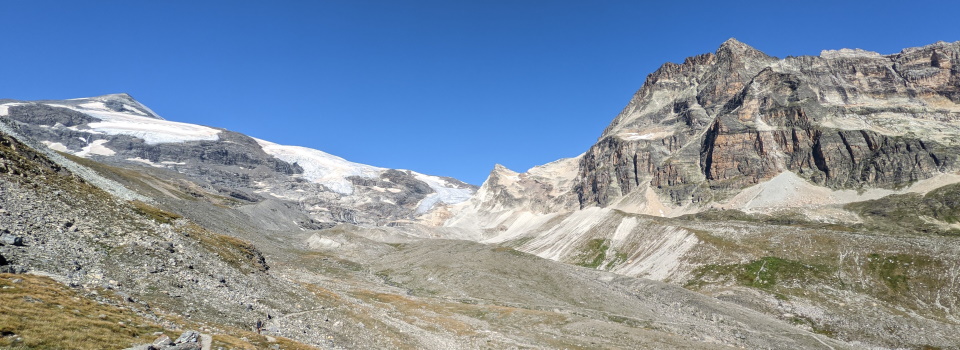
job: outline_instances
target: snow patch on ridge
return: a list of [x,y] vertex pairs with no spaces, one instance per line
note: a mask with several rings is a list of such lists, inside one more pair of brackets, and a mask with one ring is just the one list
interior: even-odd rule
[[[132,98],[129,94],[121,93],[119,94],[110,94],[96,97],[72,99],[70,100],[81,100],[92,101],[81,105],[81,107],[98,109],[103,109],[106,102],[121,102],[121,110],[128,111],[135,114],[149,117],[161,120],[165,120],[151,109]],[[100,102],[100,105],[95,104]],[[86,104],[87,106],[82,106]]]
[[9,107],[12,107],[20,105],[24,105],[24,103],[8,103],[0,105],[0,117],[5,116],[9,114]]
[[618,137],[622,139],[627,141],[650,140],[658,140],[673,135],[673,131],[651,131],[647,132],[625,132],[617,134]]
[[[333,191],[346,195],[352,194],[354,190],[352,183],[347,177],[356,176],[367,178],[376,178],[388,169],[348,161],[342,158],[314,149],[304,147],[282,145],[259,139],[255,139],[266,153],[285,162],[298,164],[304,171],[302,175],[307,180],[324,185]],[[425,183],[435,192],[428,195],[419,203],[416,213],[421,214],[427,212],[439,203],[454,204],[468,201],[474,192],[468,188],[460,188],[446,180],[436,176],[426,175],[411,171],[415,178]],[[382,191],[399,192],[399,189],[389,188]]]
[[69,152],[69,149],[63,144],[58,142],[54,142],[43,140],[45,141],[41,141],[42,144],[53,150],[61,152]]
[[175,143],[194,141],[215,141],[219,139],[220,130],[208,127],[193,124],[169,121],[148,116],[142,113],[122,112],[117,112],[110,109],[102,102],[91,102],[74,106],[55,104],[46,104],[53,107],[66,108],[80,112],[101,120],[101,122],[88,123],[89,130],[81,130],[87,132],[111,135],[127,135],[142,139],[148,144]]
[[159,167],[161,168],[165,166],[161,165],[160,165],[153,162],[147,159],[145,159],[138,157],[134,157],[136,158],[128,158],[125,160],[129,161],[141,163],[154,167]]
[[115,154],[115,152],[103,145],[110,140],[95,140],[87,145],[80,151],[74,154],[77,156],[82,157],[86,157],[92,154],[95,155],[111,156]]
[[637,133],[627,133],[623,135],[625,140],[649,140],[654,139],[655,134],[651,133],[648,133],[640,135]]
[[435,192],[429,195],[420,202],[416,213],[420,214],[426,212],[439,202],[447,204],[456,204],[469,200],[473,193],[472,189],[458,188],[452,185],[447,181],[441,178],[434,176],[426,175],[414,172],[415,178],[428,184]]
[[89,102],[76,105],[80,108],[92,110],[97,110],[118,113],[130,113],[141,116],[146,116],[147,114],[139,110],[132,106],[124,104],[121,104],[123,112],[118,112],[108,108],[104,102]]
[[353,193],[353,186],[347,177],[352,176],[358,176],[368,178],[375,178],[386,169],[348,161],[342,158],[317,150],[304,147],[279,145],[265,140],[255,139],[266,153],[276,158],[289,163],[297,163],[304,171],[302,175],[307,180],[324,185],[334,191],[343,194],[348,195]]

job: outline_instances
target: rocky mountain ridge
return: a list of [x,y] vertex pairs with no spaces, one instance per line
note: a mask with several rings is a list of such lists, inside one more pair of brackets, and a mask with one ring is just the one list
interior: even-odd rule
[[723,44],[716,53],[689,58],[681,65],[667,64],[655,72],[582,160],[578,191],[581,206],[605,206],[646,186],[654,189],[668,206],[713,202],[750,185],[761,183],[787,170],[815,184],[833,189],[860,188],[900,188],[914,182],[956,170],[958,119],[960,115],[960,73],[954,68],[960,61],[960,43],[939,43],[887,56],[856,51],[826,52],[821,57],[794,57],[778,60],[732,39]]
[[[832,190],[902,189],[918,182],[956,171],[960,129],[960,43],[942,42],[886,56],[861,50],[824,51],[820,56],[774,58],[731,38],[715,52],[687,58],[682,64],[667,63],[653,73],[592,147],[576,158],[578,171],[570,192],[577,197],[580,209],[592,206],[609,207],[637,213],[674,216],[705,210],[729,200],[745,188],[767,182],[787,171],[816,186]],[[494,183],[506,180],[495,170],[489,179]],[[543,191],[530,190],[528,196],[537,197]]]
[[265,200],[296,201],[308,220],[296,223],[291,228],[317,228],[342,222],[361,224],[385,225],[396,221],[405,222],[438,211],[442,213],[444,206],[464,201],[475,191],[475,187],[453,179],[421,174],[407,170],[387,169],[351,162],[324,152],[303,147],[280,145],[222,129],[166,120],[125,93],[97,97],[57,101],[36,101],[30,102],[6,100],[0,103],[0,116],[21,134],[54,150],[123,167],[139,166],[149,171],[183,174],[208,189],[245,203],[255,203]]

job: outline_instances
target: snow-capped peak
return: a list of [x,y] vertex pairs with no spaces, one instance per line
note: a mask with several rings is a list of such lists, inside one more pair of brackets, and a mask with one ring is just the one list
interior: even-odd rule
[[149,144],[172,143],[194,141],[214,141],[219,139],[220,130],[200,125],[170,121],[164,119],[126,94],[115,94],[96,97],[53,102],[40,102],[50,106],[70,109],[93,117],[102,121],[87,124],[89,128],[81,131],[97,134],[120,135],[128,135],[142,139]]

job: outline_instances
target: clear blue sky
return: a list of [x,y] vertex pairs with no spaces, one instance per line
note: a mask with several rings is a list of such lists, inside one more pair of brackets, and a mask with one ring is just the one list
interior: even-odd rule
[[643,83],[645,77],[664,62],[681,62],[685,57],[712,51],[731,36],[774,56],[815,55],[823,49],[860,48],[888,54],[909,47],[960,39],[960,5],[954,1],[657,1],[431,1],[105,1],[2,0],[0,6],[0,99],[61,99],[127,92],[168,119],[221,127],[280,143],[316,148],[356,162],[447,176],[480,185],[496,162],[518,171],[585,151]]

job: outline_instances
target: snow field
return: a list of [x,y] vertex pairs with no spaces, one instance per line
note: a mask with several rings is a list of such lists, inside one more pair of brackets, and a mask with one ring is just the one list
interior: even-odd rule
[[73,106],[54,104],[46,104],[50,106],[71,109],[91,116],[102,121],[88,124],[91,129],[87,132],[111,135],[127,135],[143,139],[148,144],[175,143],[194,141],[215,141],[219,139],[220,130],[208,127],[186,123],[176,122],[150,117],[143,113],[123,112],[116,112],[108,108],[101,102],[91,102]]
[[304,171],[302,176],[307,180],[324,185],[334,191],[343,194],[348,195],[353,193],[353,187],[347,177],[352,176],[358,176],[366,178],[376,178],[386,169],[348,161],[342,158],[318,150],[297,146],[286,146],[259,139],[255,139],[266,153],[276,158],[289,163],[297,163]]

